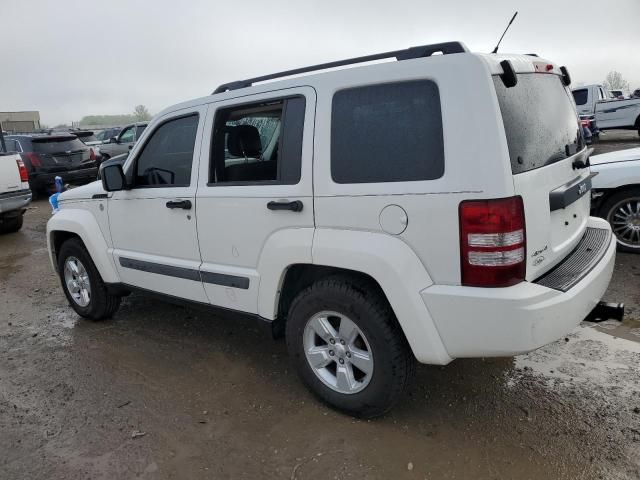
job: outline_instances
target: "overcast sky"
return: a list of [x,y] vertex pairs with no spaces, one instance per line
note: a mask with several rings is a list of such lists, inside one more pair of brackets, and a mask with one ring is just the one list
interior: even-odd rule
[[145,2],[132,0],[75,1],[57,0],[0,0],[0,47],[3,59],[0,71],[0,111],[40,110],[41,122],[50,126],[76,121],[86,115],[131,113],[136,104],[145,104],[152,114],[176,102],[209,94],[219,83],[320,62],[443,41],[462,40],[471,50],[490,52],[515,9],[520,13],[501,45],[501,52],[536,53],[568,67],[575,83],[601,82],[609,70],[619,70],[635,89],[640,87],[640,0],[485,0],[391,0],[252,0],[234,1],[150,0]]

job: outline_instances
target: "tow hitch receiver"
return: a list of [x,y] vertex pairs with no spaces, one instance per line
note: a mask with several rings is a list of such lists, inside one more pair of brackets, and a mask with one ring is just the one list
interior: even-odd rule
[[584,320],[587,321],[596,323],[611,319],[622,321],[624,314],[624,303],[616,303],[602,302],[601,300],[598,304]]

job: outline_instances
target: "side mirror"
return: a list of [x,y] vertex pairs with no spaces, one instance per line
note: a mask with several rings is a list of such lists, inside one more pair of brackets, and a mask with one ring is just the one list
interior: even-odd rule
[[107,165],[102,168],[101,177],[104,190],[108,192],[124,190],[127,186],[126,178],[123,171],[121,163]]
[[114,136],[109,139],[109,143],[118,143],[117,137],[115,136]]

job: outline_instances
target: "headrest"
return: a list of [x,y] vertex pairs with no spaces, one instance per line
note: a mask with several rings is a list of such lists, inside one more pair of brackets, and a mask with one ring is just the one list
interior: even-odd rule
[[227,148],[230,154],[236,157],[259,157],[262,153],[262,148],[261,141],[258,129],[254,126],[250,125],[236,125],[229,128],[227,142]]

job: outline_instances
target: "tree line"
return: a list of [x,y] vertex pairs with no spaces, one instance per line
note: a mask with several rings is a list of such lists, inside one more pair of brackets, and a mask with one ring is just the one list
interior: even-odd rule
[[92,115],[84,116],[80,121],[80,126],[85,127],[96,125],[103,126],[121,126],[130,123],[150,120],[152,117],[145,105],[137,105],[134,109],[133,113],[129,114],[111,115]]

